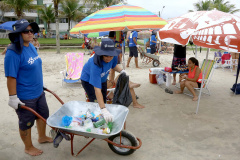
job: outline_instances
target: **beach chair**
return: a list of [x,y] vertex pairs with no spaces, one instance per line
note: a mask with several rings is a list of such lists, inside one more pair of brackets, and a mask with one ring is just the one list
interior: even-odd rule
[[[214,70],[214,66],[215,62],[214,60],[207,60],[206,62],[206,59],[204,59],[202,64],[201,67],[202,74],[204,73],[205,67],[206,69],[205,74],[202,80],[203,90],[202,88],[202,93],[206,94],[210,96],[210,94],[211,94],[209,89],[208,87],[211,80],[211,78],[213,74]],[[196,90],[200,91],[200,88],[193,88]],[[185,93],[183,93],[187,95],[192,96],[192,94]]]
[[222,58],[221,60],[222,54],[220,51],[214,53],[214,58],[215,62],[214,67],[215,69],[221,66],[221,62]]
[[[66,70],[59,72],[63,75],[62,82],[62,86],[64,86],[64,84],[72,84],[72,87],[74,84],[80,84],[81,87],[81,83],[80,79],[81,73],[83,66],[83,59],[84,53],[78,53],[70,52],[65,55],[66,65]],[[78,86],[80,85],[76,85]]]
[[231,73],[232,72],[233,64],[232,57],[230,53],[225,53],[227,54],[223,54],[221,58],[222,61],[222,65],[221,66],[223,70],[226,68],[226,67],[231,69]]
[[154,67],[158,67],[160,65],[159,56],[155,55],[156,54],[151,54],[144,52],[144,51],[141,47],[137,47],[138,51],[140,54],[141,60],[142,58],[142,63],[149,64],[151,61]]

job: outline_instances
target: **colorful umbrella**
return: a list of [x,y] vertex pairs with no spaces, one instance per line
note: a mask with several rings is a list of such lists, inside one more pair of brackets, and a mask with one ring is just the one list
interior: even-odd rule
[[109,31],[123,31],[141,29],[139,30],[146,29],[157,29],[162,28],[165,24],[166,26],[167,22],[153,13],[145,9],[140,7],[127,4],[117,4],[119,5],[114,5],[103,9],[96,12],[87,17],[80,22],[74,27],[70,30],[71,35],[72,34],[76,34],[80,31],[85,34],[86,33],[98,32]]
[[191,12],[179,17],[175,18],[168,22],[166,26],[159,31],[159,36],[162,41],[171,43],[178,44],[186,45],[188,42],[191,35],[192,35],[193,41],[194,44],[199,46],[216,49],[225,50],[232,52],[240,52],[240,17],[235,15],[215,10],[210,11],[203,11]]
[[94,37],[98,37],[105,36],[109,35],[109,31],[104,31],[106,32],[97,32],[86,34],[83,35],[87,37],[89,38]]
[[0,29],[9,30],[13,31],[12,27],[13,23],[14,25],[16,21],[10,21],[6,22],[0,25]]

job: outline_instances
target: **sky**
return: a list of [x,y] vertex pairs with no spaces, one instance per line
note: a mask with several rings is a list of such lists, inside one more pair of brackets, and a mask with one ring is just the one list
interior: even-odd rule
[[[166,20],[172,18],[180,16],[186,13],[188,13],[189,10],[193,10],[196,11],[193,4],[199,2],[199,0],[127,0],[127,3],[132,5],[136,5],[137,6],[142,7],[157,14],[159,14],[159,10],[160,12],[161,18],[166,19]],[[231,5],[232,4],[235,4],[236,8],[239,9],[240,9],[240,0],[227,0],[224,2],[229,1]],[[240,16],[240,12],[238,12],[234,14]],[[165,6],[164,8],[162,7]]]

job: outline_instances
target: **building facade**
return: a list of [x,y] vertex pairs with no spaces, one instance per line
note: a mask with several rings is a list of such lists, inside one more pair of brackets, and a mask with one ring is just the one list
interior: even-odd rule
[[[32,10],[28,11],[25,11],[24,14],[24,19],[26,19],[30,22],[37,22],[39,25],[40,29],[45,28],[47,28],[47,24],[42,21],[39,17],[39,15],[36,10]],[[66,32],[68,29],[68,18],[64,17],[60,17],[59,20],[59,31],[62,32]],[[7,12],[5,12],[3,18],[4,16],[4,21],[13,21],[17,20],[17,16],[14,14],[14,10]],[[44,5],[48,6],[54,3],[53,2],[52,0],[34,0],[33,3],[33,4],[38,5]],[[81,6],[85,5],[84,12],[86,12],[91,8],[91,4],[84,4],[85,0],[80,0],[79,5]],[[56,27],[55,23],[50,23],[50,30],[51,32],[55,32],[56,31]],[[71,21],[70,24],[70,28],[71,28],[77,24],[79,22]],[[1,10],[0,12],[1,14]]]

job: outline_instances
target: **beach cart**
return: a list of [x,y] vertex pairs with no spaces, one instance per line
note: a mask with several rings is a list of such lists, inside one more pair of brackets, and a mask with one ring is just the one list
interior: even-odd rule
[[139,46],[138,48],[137,46],[137,49],[140,54],[141,60],[142,58],[142,63],[148,64],[152,62],[152,64],[154,67],[158,67],[160,65],[159,56],[154,54],[147,53],[142,49],[143,48]]
[[[81,130],[76,130],[69,128],[64,127],[61,123],[62,121],[62,117],[66,115],[69,116],[74,116],[80,113],[85,112],[89,109],[100,113],[100,109],[97,103],[78,101],[70,101],[65,103],[53,92],[45,88],[44,90],[49,92],[53,94],[59,101],[63,106],[60,108],[46,120],[35,111],[30,108],[26,106],[18,106],[22,108],[30,111],[45,122],[54,130],[60,131],[69,137],[70,135],[71,147],[71,155],[76,156],[79,154],[91,143],[96,139],[101,139],[107,142],[111,150],[116,153],[120,155],[128,155],[132,154],[135,150],[140,148],[142,144],[141,140],[122,128],[126,129],[126,122],[125,122],[129,109],[122,105],[110,104],[106,104],[106,107],[109,111],[114,117],[113,126],[112,130],[110,134],[98,134],[93,132],[89,132]],[[79,136],[83,136],[85,138],[93,138],[76,154],[74,154],[73,149],[73,140],[75,135]]]

